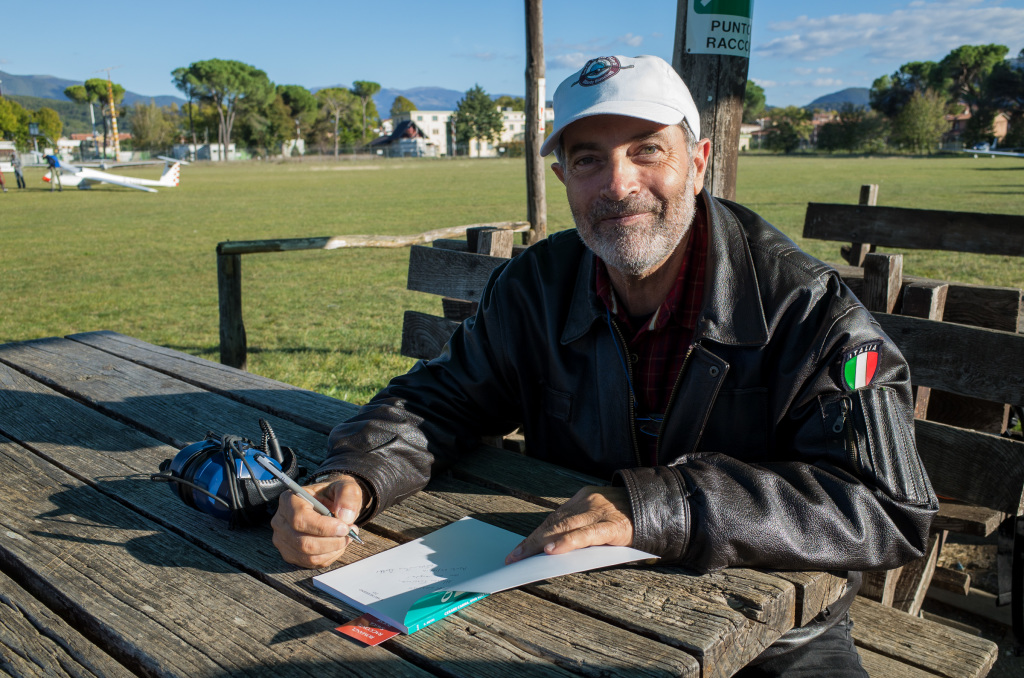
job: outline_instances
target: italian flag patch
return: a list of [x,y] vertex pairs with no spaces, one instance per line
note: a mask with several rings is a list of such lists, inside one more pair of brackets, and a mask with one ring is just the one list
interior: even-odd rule
[[861,345],[843,354],[842,365],[842,375],[844,383],[849,390],[854,390],[868,386],[871,382],[876,372],[878,357],[878,353],[881,343],[876,341]]

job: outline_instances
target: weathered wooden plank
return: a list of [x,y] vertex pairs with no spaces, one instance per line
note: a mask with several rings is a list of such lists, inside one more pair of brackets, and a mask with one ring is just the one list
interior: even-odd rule
[[930,586],[939,588],[966,596],[970,593],[971,577],[970,573],[963,571],[959,571],[946,567],[936,567],[931,580]]
[[415,311],[404,311],[400,353],[404,356],[419,359],[430,360],[440,355],[444,346],[461,323],[451,320]]
[[964,678],[968,676],[984,676],[992,667],[998,655],[998,646],[992,642],[937,623],[924,620],[857,596],[851,609],[851,616],[854,620],[853,637],[857,646],[928,672],[948,678]]
[[945,533],[932,531],[923,557],[915,560],[903,566],[896,584],[892,605],[896,609],[915,615],[919,613],[936,566],[938,555],[945,538]]
[[478,303],[444,297],[443,296],[442,301],[443,315],[446,319],[461,323],[461,322],[476,314],[478,307]]
[[860,299],[867,309],[873,312],[891,313],[896,306],[901,291],[903,275],[903,256],[899,254],[892,254],[870,253],[864,257],[864,287]]
[[[701,663],[702,676],[729,676],[793,626],[797,613],[794,587],[782,578],[750,570],[731,570],[697,577],[680,568],[656,568],[638,567],[571,575],[523,587],[554,602],[615,623],[691,653]],[[483,490],[454,479],[434,478],[426,492],[415,495],[373,522],[389,537],[402,541],[411,540],[467,515],[526,535],[540,523],[548,511],[505,494]]]
[[[1022,290],[1015,288],[984,286],[948,281],[949,288],[943,320],[955,323],[1011,332],[1018,331],[1018,327],[1024,326],[1024,304],[1022,304]],[[832,264],[853,293],[859,297],[863,292],[863,268],[859,267]],[[942,282],[913,276],[904,275],[904,281],[906,285],[923,282],[934,283]]]
[[846,591],[847,579],[825,572],[785,571],[771,571],[772,575],[793,583],[796,589],[797,620],[795,625],[802,626],[808,624],[821,612],[838,599]]
[[152,436],[177,448],[204,438],[208,430],[241,435],[253,440],[260,440],[259,417],[270,422],[283,445],[304,450],[320,459],[325,449],[324,436],[286,420],[202,389],[134,363],[70,340],[55,338],[0,346],[0,361],[13,366],[61,392],[70,394],[109,415],[127,422]]
[[[271,676],[306,665],[309,675],[317,675],[317,667],[329,664],[351,676],[414,676],[430,674],[380,648],[359,648],[334,633],[335,622],[231,567],[214,556],[194,546],[6,439],[0,441],[0,473],[5,479],[6,501],[0,503],[0,559],[6,572],[15,572],[32,594],[88,632],[103,649],[132,670],[155,676],[210,675],[220,672]],[[231,634],[219,635],[216,629],[231,629]]]
[[[23,439],[37,454],[87,480],[90,484],[264,582],[321,611],[337,623],[356,617],[358,612],[312,587],[310,577],[317,573],[284,566],[271,541],[268,527],[228,531],[224,523],[185,506],[166,485],[137,480],[155,470],[159,461],[177,451],[53,391],[6,366],[0,366],[0,412],[20,412],[18,419],[5,419],[3,428]],[[495,639],[477,625],[455,621],[436,624],[411,636],[398,637],[388,642],[389,649],[420,664],[440,665],[450,675],[471,677],[479,674],[480,666],[528,665],[523,671],[557,673],[548,661],[565,666],[586,665],[585,657],[599,657],[609,647],[642,647],[636,654],[622,653],[622,661],[644,666],[649,675],[669,675],[678,668],[692,667],[678,674],[696,676],[696,661],[684,655],[568,609],[537,606],[541,601],[521,591],[501,594],[506,599],[512,596],[518,607],[534,610],[533,614],[563,620],[561,629],[551,629],[549,636],[530,639],[530,648],[542,648],[543,662],[534,657],[526,659],[511,639]],[[365,545],[352,544],[338,564],[347,564],[394,546],[395,542],[373,532],[381,529],[373,524],[361,532]],[[473,619],[486,621],[488,628],[500,629],[502,619],[489,620],[486,614],[475,610]],[[544,625],[543,619],[520,618],[522,624]],[[540,518],[547,510],[536,506],[534,512]],[[379,518],[387,524],[391,511]],[[659,661],[647,661],[647,657],[660,657]]]
[[428,243],[436,239],[460,235],[472,228],[487,227],[508,229],[512,232],[521,232],[529,230],[529,223],[520,221],[506,221],[483,224],[475,224],[447,227],[410,235],[347,235],[343,236],[243,241],[226,241],[218,244],[217,253],[223,255],[233,255],[318,249],[329,250],[344,248],[372,247],[377,248],[397,248],[417,244]]
[[[949,284],[945,282],[922,281],[907,284],[904,289],[901,315],[924,318],[939,321],[943,319]],[[915,386],[914,391],[914,417],[920,419],[927,418],[931,389],[926,386]]]
[[996,214],[821,203],[812,203],[807,206],[803,236],[809,238],[850,242],[867,242],[881,247],[938,250],[1017,256],[1024,256],[1024,216],[1016,214]]
[[[841,254],[848,263],[854,266],[863,266],[865,258],[868,254],[874,251],[875,247],[869,243],[854,242],[841,248]],[[861,185],[858,205],[869,205],[873,206],[877,204],[878,188],[877,184]]]
[[241,256],[237,255],[217,254],[217,270],[219,309],[220,359],[223,364],[245,370],[247,361],[247,341],[242,312]]
[[479,301],[483,290],[493,270],[507,260],[468,252],[461,252],[414,245],[410,250],[410,260],[407,289],[472,301]]
[[935,674],[924,671],[896,660],[863,648],[858,648],[858,653],[861,658],[862,665],[870,678],[935,678]]
[[1007,368],[1024,364],[1024,335],[903,316],[875,313],[875,317],[907,359],[915,383],[987,400],[1024,405],[1024,371]]
[[133,674],[64,621],[5,574],[0,571],[0,673],[16,676],[47,678],[60,677],[86,678],[92,676],[98,678],[131,678]]
[[115,332],[101,331],[71,335],[67,338],[144,366],[193,385],[277,416],[288,419],[304,427],[328,434],[333,426],[355,414],[359,408],[353,404],[262,376],[236,370],[223,365],[152,344]]
[[1024,485],[1024,443],[1008,438],[958,428],[934,422],[916,420],[915,429],[918,450],[936,493],[941,497],[947,497],[1016,515],[1020,509],[1021,489]]
[[886,606],[893,606],[897,584],[900,578],[903,567],[891,569],[892,570],[864,572],[862,585],[858,594]]
[[1004,512],[969,504],[965,504],[944,500],[940,500],[939,510],[932,523],[932,528],[936,530],[942,530],[979,536],[988,536],[994,533],[1006,516]]

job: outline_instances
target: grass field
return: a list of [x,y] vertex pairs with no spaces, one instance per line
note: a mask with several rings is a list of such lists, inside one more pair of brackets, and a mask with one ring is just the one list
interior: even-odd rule
[[[183,168],[181,186],[152,195],[113,187],[49,193],[38,169],[26,171],[30,189],[0,194],[0,343],[104,328],[214,360],[219,359],[215,247],[219,241],[332,235],[413,233],[450,225],[525,218],[525,172],[522,160],[446,161],[418,160],[348,161],[343,162],[201,164]],[[364,402],[394,374],[405,371],[413,362],[398,355],[401,319],[406,308],[438,312],[438,298],[405,290],[408,250],[346,250],[247,255],[243,256],[243,299],[251,371],[350,401]],[[838,245],[799,239],[807,201],[855,203],[861,183],[880,183],[880,205],[1007,213],[1024,211],[1024,160],[1003,158],[836,158],[752,156],[740,160],[738,199],[767,218],[821,259],[838,261]],[[979,283],[1024,287],[1024,264],[1011,257],[910,253],[904,265],[908,273]],[[572,226],[560,183],[548,173],[549,228],[556,231]],[[136,168],[129,174],[156,177],[157,169]]]

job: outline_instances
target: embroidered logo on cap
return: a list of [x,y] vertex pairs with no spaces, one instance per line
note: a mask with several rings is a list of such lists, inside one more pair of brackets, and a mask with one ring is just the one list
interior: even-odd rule
[[876,373],[878,358],[878,351],[882,343],[879,339],[861,345],[843,354],[841,366],[842,378],[848,390],[854,390],[868,386],[871,382]]
[[581,72],[579,80],[571,85],[591,86],[596,85],[609,79],[624,69],[634,68],[633,65],[623,67],[617,57],[613,56],[607,57],[601,57],[589,60],[583,68]]

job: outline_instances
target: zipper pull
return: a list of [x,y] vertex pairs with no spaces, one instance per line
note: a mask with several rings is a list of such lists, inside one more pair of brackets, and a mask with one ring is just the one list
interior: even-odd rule
[[847,416],[849,410],[849,406],[845,397],[843,397],[840,401],[841,410],[838,416],[833,423],[832,428],[833,433],[837,434],[842,433],[843,429],[844,429]]

